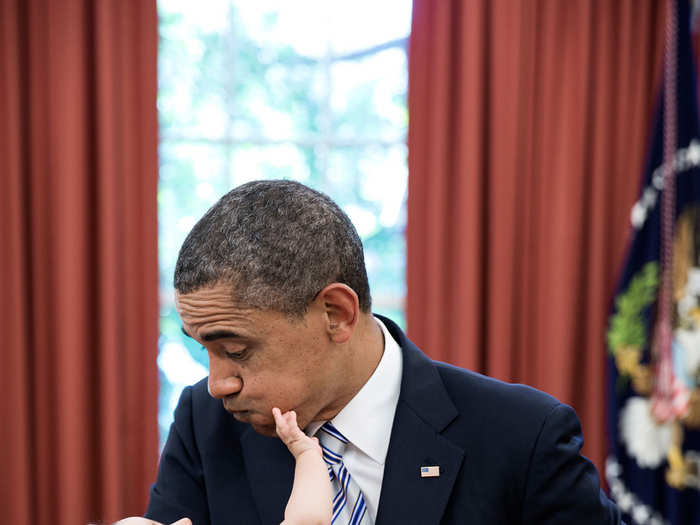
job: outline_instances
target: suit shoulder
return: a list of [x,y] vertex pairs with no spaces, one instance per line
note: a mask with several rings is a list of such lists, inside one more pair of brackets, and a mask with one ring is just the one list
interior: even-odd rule
[[176,422],[183,419],[191,419],[194,413],[198,413],[206,409],[212,399],[208,396],[207,381],[207,377],[192,385],[184,387],[180,395],[174,414]]
[[207,405],[215,401],[208,393],[208,377],[205,377],[193,385],[187,388],[191,389],[193,404],[198,406]]
[[499,414],[512,424],[514,420],[529,419],[532,424],[534,416],[544,420],[551,411],[562,403],[552,396],[546,393],[526,385],[509,383],[474,372],[441,362],[434,362],[437,370],[449,395],[461,414],[470,414],[473,418],[480,414],[489,415],[489,420],[497,420]]
[[509,383],[445,363],[433,361],[448,391],[452,391],[471,395],[479,398],[479,404],[497,404],[506,403],[510,406],[518,407],[525,406],[550,412],[555,406],[561,405],[560,401],[548,394],[530,386],[516,383]]

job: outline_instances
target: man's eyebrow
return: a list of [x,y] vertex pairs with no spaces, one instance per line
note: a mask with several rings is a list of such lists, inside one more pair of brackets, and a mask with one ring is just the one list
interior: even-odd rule
[[241,338],[241,336],[235,332],[228,330],[218,330],[216,331],[202,335],[202,339],[207,342],[216,341],[214,340],[222,339]]
[[[222,339],[241,338],[241,336],[235,332],[227,330],[219,330],[206,334],[202,336],[202,340],[206,342],[216,341],[214,340]],[[184,327],[180,327],[182,332],[185,336],[192,338],[192,336],[185,331]]]

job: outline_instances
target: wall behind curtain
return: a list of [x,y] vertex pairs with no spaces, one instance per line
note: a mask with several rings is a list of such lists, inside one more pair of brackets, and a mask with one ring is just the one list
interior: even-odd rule
[[432,356],[505,380],[528,383],[574,406],[581,418],[586,442],[584,453],[595,461],[601,475],[605,451],[605,329],[614,285],[621,269],[629,228],[629,212],[637,194],[658,84],[663,44],[663,3],[657,1],[609,0],[459,0],[447,1],[415,0],[409,64],[409,186],[407,240],[407,327],[411,338]]
[[155,1],[94,2],[81,0],[0,0],[0,273],[2,341],[0,356],[0,470],[0,507],[5,523],[71,525],[143,512],[157,460],[157,160],[156,70],[157,18]]

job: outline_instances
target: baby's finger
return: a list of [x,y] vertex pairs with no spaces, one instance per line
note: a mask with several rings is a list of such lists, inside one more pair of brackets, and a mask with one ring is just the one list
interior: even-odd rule
[[284,417],[281,413],[280,409],[276,407],[275,406],[272,410],[273,417],[275,421],[276,426],[278,429],[282,428],[286,428],[287,424]]
[[287,422],[290,426],[295,427],[297,426],[297,419],[295,410],[291,410],[286,414],[287,418]]

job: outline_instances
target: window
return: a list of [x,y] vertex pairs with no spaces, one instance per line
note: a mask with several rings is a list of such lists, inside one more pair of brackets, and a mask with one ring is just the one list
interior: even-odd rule
[[159,358],[161,386],[159,422],[163,442],[181,389],[207,375],[207,355],[192,341],[182,336],[173,301],[172,277],[179,247],[193,224],[221,195],[239,184],[256,179],[285,178],[297,180],[328,194],[348,213],[363,240],[375,313],[384,313],[403,325],[405,196],[407,187],[406,140],[407,39],[410,27],[411,0],[356,1],[322,0],[271,1],[267,0],[190,2],[186,0],[159,0],[160,25],[158,110],[160,122],[159,255],[161,292]]

